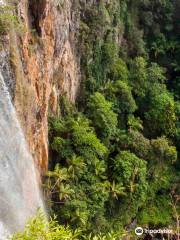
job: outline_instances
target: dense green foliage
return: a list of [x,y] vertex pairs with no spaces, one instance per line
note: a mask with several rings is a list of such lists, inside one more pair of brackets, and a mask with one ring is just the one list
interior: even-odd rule
[[20,232],[17,233],[12,236],[8,237],[9,240],[81,240],[79,239],[86,240],[117,240],[120,238],[116,235],[118,234],[110,233],[106,235],[100,234],[102,233],[95,235],[97,236],[92,236],[91,234],[87,235],[84,235],[80,229],[75,229],[77,230],[73,231],[68,227],[62,226],[64,225],[59,225],[55,218],[51,219],[47,220],[47,219],[45,215],[41,212],[38,212],[37,216],[33,217],[35,218],[30,219],[25,228],[24,231]]
[[141,1],[117,1],[113,0],[108,2],[88,3],[84,5],[81,1],[81,20],[79,40],[80,44],[82,80],[81,93],[76,107],[69,105],[64,97],[60,100],[60,117],[50,117],[49,130],[50,154],[52,158],[45,187],[49,198],[52,212],[57,214],[59,222],[63,224],[68,224],[74,229],[79,227],[85,233],[97,234],[101,232],[107,233],[113,231],[120,234],[124,228],[131,224],[134,220],[142,226],[170,226],[176,229],[179,220],[179,196],[178,187],[179,181],[180,121],[180,101],[179,75],[180,67],[179,63],[180,55],[179,34],[175,27],[178,27],[180,4],[176,1],[165,0]]
[[[178,232],[180,217],[180,194],[179,190],[180,178],[180,46],[180,34],[179,18],[180,6],[179,0],[119,0],[101,1],[79,1],[79,8],[81,19],[79,37],[81,60],[82,83],[76,106],[69,104],[65,96],[61,97],[59,105],[60,109],[58,118],[52,115],[49,119],[50,168],[45,180],[44,186],[51,213],[57,215],[57,219],[60,224],[69,225],[73,231],[67,230],[67,236],[77,229],[81,229],[80,240],[85,235],[84,239],[117,239],[109,235],[112,231],[120,237],[126,229],[129,234],[135,230],[131,226],[134,222],[142,226],[156,228],[168,226]],[[63,227],[55,227],[55,231],[64,231]],[[43,239],[57,239],[52,237]]]
[[77,240],[79,235],[80,235],[80,231],[76,230],[75,232],[71,231],[68,227],[60,226],[57,222],[57,221],[52,219],[48,222],[46,218],[40,211],[37,216],[31,219],[25,228],[24,232],[17,233],[13,236],[8,239],[15,240],[35,240],[39,239],[44,240]]
[[158,1],[117,1],[104,2],[81,4],[80,49],[81,54],[82,80],[81,92],[77,107],[72,107],[62,98],[60,102],[60,114],[58,118],[51,117],[49,134],[50,150],[52,160],[46,183],[46,189],[51,201],[51,208],[58,216],[59,222],[71,225],[72,228],[80,227],[83,232],[96,234],[100,232],[121,232],[124,227],[131,224],[134,219],[143,226],[169,226],[176,228],[179,205],[177,188],[179,181],[179,141],[180,137],[179,108],[179,69],[178,61],[180,56],[177,30],[179,3],[168,0]]

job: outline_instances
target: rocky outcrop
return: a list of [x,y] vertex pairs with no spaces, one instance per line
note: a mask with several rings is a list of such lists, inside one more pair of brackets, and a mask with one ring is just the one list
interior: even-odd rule
[[50,1],[46,0],[20,0],[18,4],[18,14],[26,28],[19,38],[13,32],[11,35],[11,50],[16,82],[14,97],[14,102],[18,115],[23,127],[30,150],[34,157],[35,161],[42,173],[47,169],[48,163],[48,130],[47,121],[49,112],[56,114],[59,95],[66,94],[70,101],[75,102],[80,80],[79,62],[79,58],[76,50],[78,26],[79,19],[77,6],[75,1],[65,0]]

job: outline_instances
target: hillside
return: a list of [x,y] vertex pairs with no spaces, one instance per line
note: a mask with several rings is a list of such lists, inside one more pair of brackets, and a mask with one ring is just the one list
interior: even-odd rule
[[[142,239],[180,239],[180,83],[180,0],[81,0],[19,0],[0,6],[0,69],[11,94],[15,108],[36,166],[38,170],[39,180],[42,184],[45,202],[50,216],[56,215],[58,224],[56,234],[51,232],[51,238],[47,236],[41,239],[74,239],[99,240],[138,239],[133,230],[138,226],[149,229],[171,229],[173,234],[144,234]],[[38,239],[38,232],[32,223],[35,232],[34,238],[25,235],[14,237],[14,239]],[[43,218],[41,214],[35,221],[39,226]],[[62,230],[69,234],[67,238],[63,238]],[[41,235],[46,234],[42,223]],[[74,231],[81,231],[76,235]]]

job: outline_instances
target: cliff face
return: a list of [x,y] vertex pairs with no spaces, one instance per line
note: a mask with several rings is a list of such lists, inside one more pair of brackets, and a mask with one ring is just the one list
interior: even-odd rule
[[69,0],[59,1],[49,1],[42,0],[38,1],[32,0],[21,0],[18,4],[18,14],[25,26],[25,31],[20,38],[16,38],[15,34],[11,34],[11,46],[12,58],[14,69],[16,86],[14,96],[14,103],[16,107],[18,115],[23,127],[30,150],[41,172],[43,172],[47,169],[48,161],[48,136],[47,120],[49,112],[56,114],[58,97],[65,92],[70,101],[74,102],[76,97],[80,81],[79,60],[76,51],[76,43],[79,18],[77,8],[75,2]]

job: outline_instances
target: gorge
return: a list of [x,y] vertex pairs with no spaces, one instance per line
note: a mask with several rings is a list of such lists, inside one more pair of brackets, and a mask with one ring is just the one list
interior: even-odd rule
[[[152,229],[168,228],[174,232],[170,235],[142,234],[142,239],[157,239],[180,240],[180,234],[180,81],[180,0],[17,0],[0,1],[0,240],[6,232],[12,234],[12,240],[30,240],[34,239],[59,240],[120,240],[130,240],[139,239],[134,231],[137,226]],[[50,221],[36,214],[38,208],[47,209]],[[24,228],[30,217],[34,217],[32,221]],[[55,214],[57,220],[52,220]]]

